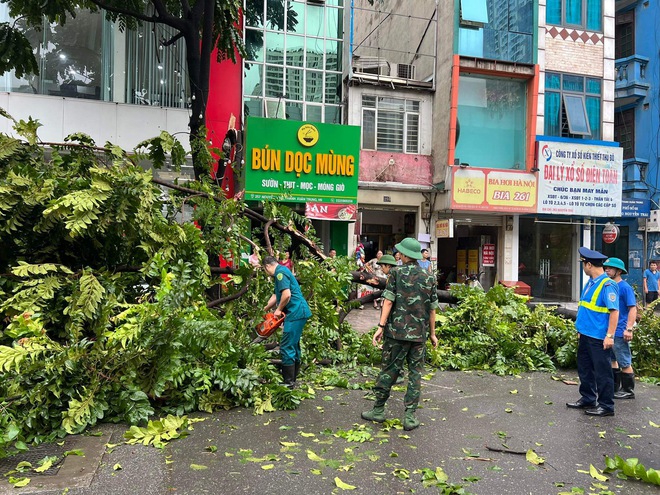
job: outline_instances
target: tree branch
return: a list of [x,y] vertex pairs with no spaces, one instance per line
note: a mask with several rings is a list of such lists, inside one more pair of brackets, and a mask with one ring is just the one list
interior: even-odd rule
[[149,16],[140,12],[128,9],[107,4],[107,3],[100,0],[89,0],[93,3],[102,9],[115,13],[136,18],[136,19],[147,22],[163,22],[156,16]]
[[166,41],[162,41],[160,42],[161,46],[165,47],[169,46],[173,44],[180,39],[184,37],[184,33],[180,31],[180,32],[168,40]]
[[252,272],[247,279],[244,286],[240,290],[235,293],[228,296],[223,297],[207,303],[207,307],[210,308],[214,307],[239,298],[245,294],[250,286],[253,278],[254,273]]

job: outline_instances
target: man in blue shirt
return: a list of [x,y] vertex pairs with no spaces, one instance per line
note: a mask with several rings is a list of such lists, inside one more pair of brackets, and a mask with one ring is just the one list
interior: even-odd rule
[[303,296],[299,285],[292,273],[287,267],[279,264],[277,259],[271,256],[266,256],[263,261],[263,265],[267,274],[274,279],[274,293],[267,304],[263,309],[267,312],[274,308],[274,317],[280,317],[283,313],[286,315],[280,345],[280,349],[282,364],[282,372],[284,384],[290,388],[294,387],[300,369],[301,359],[300,341],[303,329],[307,321],[311,316],[309,305]]
[[657,270],[658,266],[656,260],[651,260],[649,264],[649,268],[644,271],[643,276],[643,289],[645,296],[645,301],[647,305],[658,299],[658,295],[660,276],[660,272]]
[[584,409],[586,414],[596,416],[614,416],[614,382],[611,364],[611,351],[619,316],[619,297],[617,284],[607,276],[603,268],[603,262],[608,258],[596,251],[581,246],[579,250],[583,271],[590,278],[582,292],[575,324],[579,339],[577,361],[578,373],[580,381],[579,392],[581,397],[578,401],[565,404],[570,408]]
[[627,273],[624,262],[620,258],[611,257],[603,264],[606,274],[617,283],[619,291],[619,317],[614,340],[612,363],[614,375],[615,388],[614,399],[635,399],[634,389],[635,384],[630,343],[633,337],[633,328],[636,322],[637,311],[635,294],[633,288],[620,276]]

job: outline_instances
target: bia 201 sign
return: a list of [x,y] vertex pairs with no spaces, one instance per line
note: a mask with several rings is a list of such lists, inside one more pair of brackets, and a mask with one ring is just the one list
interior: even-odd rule
[[358,167],[360,144],[360,127],[248,117],[246,127],[245,198],[249,200],[276,199],[280,201],[351,204],[357,203]]

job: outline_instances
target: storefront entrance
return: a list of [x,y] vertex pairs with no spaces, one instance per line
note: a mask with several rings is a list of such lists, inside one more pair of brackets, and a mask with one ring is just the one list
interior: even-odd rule
[[520,218],[519,239],[519,256],[518,279],[526,283],[531,287],[532,295],[535,299],[549,301],[572,301],[573,255],[573,246],[574,226],[569,224],[563,225],[559,222],[538,222],[533,218]]

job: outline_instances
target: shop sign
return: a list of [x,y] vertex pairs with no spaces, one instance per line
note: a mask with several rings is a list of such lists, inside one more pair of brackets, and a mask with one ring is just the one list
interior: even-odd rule
[[436,221],[436,238],[454,238],[454,219],[441,219]]
[[567,142],[539,141],[537,160],[539,171],[538,213],[565,215],[575,215],[591,217],[620,217],[622,208],[622,187],[623,179],[622,156],[623,152],[622,148],[608,145],[604,143],[588,144],[579,144],[574,141]]
[[650,199],[623,199],[622,202],[621,217],[634,218],[639,218],[641,217],[646,218],[650,217]]
[[475,274],[479,273],[479,249],[468,249],[468,275]]
[[484,244],[482,248],[482,266],[486,266],[493,267],[495,266],[495,244]]
[[311,203],[306,203],[305,216],[310,219],[337,221],[348,221],[355,222],[357,218],[357,206],[355,205],[334,204],[328,203]]
[[619,227],[613,224],[608,224],[603,228],[602,238],[604,243],[610,244],[614,243],[618,239],[620,232]]
[[360,127],[350,126],[248,117],[246,125],[245,180],[245,200],[276,199],[280,201],[349,204],[356,204],[357,200],[360,141]]
[[519,213],[536,213],[536,197],[537,181],[535,175],[527,172],[496,169],[452,167],[452,189],[451,208],[463,210],[485,210],[494,212]]

